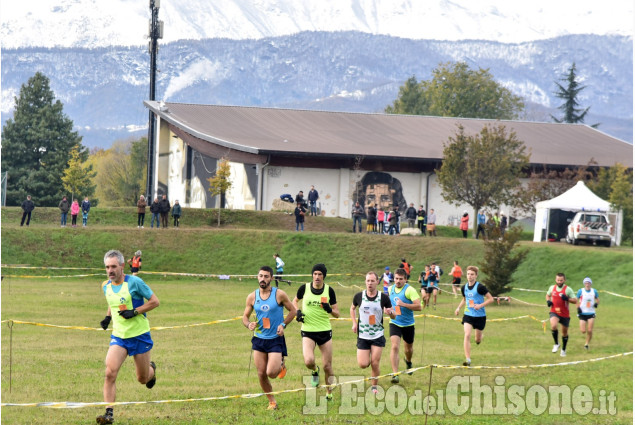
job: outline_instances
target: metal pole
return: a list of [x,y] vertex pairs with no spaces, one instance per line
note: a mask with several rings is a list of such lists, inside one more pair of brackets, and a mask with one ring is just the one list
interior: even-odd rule
[[[158,18],[159,7],[158,6],[158,0],[150,0],[151,17],[149,38],[150,68],[149,100],[152,101],[156,100],[155,92],[156,78],[156,68],[158,44],[159,33],[158,26],[159,23]],[[153,185],[154,179],[154,155],[155,145],[154,141],[155,137],[155,114],[150,110],[149,115],[148,142],[147,165],[147,185],[146,190],[147,196],[154,200],[154,189]]]

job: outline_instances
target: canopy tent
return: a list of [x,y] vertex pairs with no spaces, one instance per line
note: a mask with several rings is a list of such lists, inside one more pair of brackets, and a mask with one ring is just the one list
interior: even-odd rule
[[621,244],[622,212],[613,211],[609,202],[600,198],[587,188],[583,181],[578,181],[576,185],[564,193],[550,200],[543,201],[536,203],[536,217],[533,242],[538,242],[549,239],[549,235],[555,234],[558,240],[565,237],[568,223],[566,219],[570,219],[579,211],[594,211],[607,213],[610,221],[613,226],[613,240],[616,245]]

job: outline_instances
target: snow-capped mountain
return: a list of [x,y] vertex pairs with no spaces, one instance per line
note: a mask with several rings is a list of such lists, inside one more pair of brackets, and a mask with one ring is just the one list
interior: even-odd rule
[[[397,97],[399,86],[413,74],[420,80],[429,78],[441,62],[466,61],[472,69],[488,68],[495,79],[527,100],[526,120],[551,121],[549,114],[562,115],[554,109],[563,102],[554,96],[556,82],[574,61],[576,65],[579,79],[586,87],[579,96],[581,106],[591,106],[587,124],[601,123],[600,130],[624,140],[632,141],[633,69],[633,43],[630,37],[608,36],[570,36],[518,44],[505,44],[488,41],[447,41],[413,40],[355,32],[306,32],[295,35],[257,40],[212,39],[199,41],[187,40],[161,45],[158,62],[157,99],[175,102],[298,108],[366,112],[380,112]],[[2,121],[6,121],[21,86],[39,70],[51,79],[51,88],[64,104],[64,111],[79,128],[86,146],[106,146],[147,124],[148,112],[142,104],[148,97],[149,56],[144,46],[90,49],[54,49],[42,48],[4,49],[2,53]]]
[[[186,39],[197,40],[208,38],[253,39],[289,35],[304,31],[352,31],[414,39],[449,40],[489,40],[510,43],[547,39],[570,34],[633,35],[633,2],[622,0],[536,0],[530,1],[484,0],[456,1],[444,0],[224,0],[161,0],[159,18],[165,22],[164,41],[168,42]],[[0,0],[0,36],[3,48],[42,47],[81,47],[94,48],[114,45],[137,46],[146,44],[150,13],[148,0]]]
[[[419,79],[431,79],[431,71],[443,62],[466,61],[473,69],[488,68],[495,79],[527,100],[527,120],[548,121],[561,101],[553,96],[556,82],[575,61],[580,81],[586,86],[579,99],[582,105],[591,107],[586,123],[602,123],[599,130],[632,142],[633,68],[633,3],[622,0],[534,0],[530,3],[505,0],[301,0],[160,0],[159,18],[165,23],[158,59],[157,98],[179,102],[301,108],[379,113],[396,98],[399,86],[413,74]],[[50,79],[54,93],[64,104],[65,113],[75,122],[87,146],[105,146],[147,125],[148,112],[143,105],[149,94],[149,59],[147,44],[149,0],[0,0],[1,86],[2,123],[9,118],[21,85],[40,70]]]

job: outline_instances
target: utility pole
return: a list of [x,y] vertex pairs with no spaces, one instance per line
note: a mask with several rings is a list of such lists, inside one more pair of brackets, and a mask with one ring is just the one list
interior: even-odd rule
[[[158,21],[158,15],[160,4],[160,0],[149,0],[149,5],[151,13],[151,18],[149,24],[149,34],[150,72],[150,79],[149,100],[152,101],[156,100],[155,95],[158,43],[158,39],[163,38],[163,21]],[[154,162],[155,154],[154,156],[155,146],[154,140],[155,138],[155,114],[150,110],[149,115],[148,144],[147,169],[147,195],[151,200],[154,199],[154,170],[155,166]]]

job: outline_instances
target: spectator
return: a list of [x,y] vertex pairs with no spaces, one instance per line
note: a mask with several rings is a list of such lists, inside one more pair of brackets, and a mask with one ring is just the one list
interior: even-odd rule
[[400,217],[401,215],[399,211],[399,207],[398,205],[394,205],[394,213],[396,218],[396,222],[395,226],[396,234],[400,234]]
[[480,211],[477,215],[477,230],[476,239],[478,239],[480,234],[482,233],[484,238],[486,238],[485,226],[486,224],[486,219],[485,215],[483,211]]
[[417,219],[417,211],[414,207],[414,206],[413,202],[412,204],[411,202],[409,207],[406,211],[406,218],[408,223],[408,227],[410,228],[414,228],[415,226],[415,222]]
[[319,193],[315,189],[313,185],[312,185],[308,195],[308,198],[310,210],[310,215],[312,216],[316,216],[317,212],[316,203],[319,198]]
[[26,225],[29,226],[31,218],[31,214],[35,207],[30,195],[27,195],[27,196],[26,200],[22,203],[21,208],[23,211],[23,213],[20,226],[23,226],[26,218]]
[[406,258],[402,258],[401,261],[401,262],[398,268],[401,268],[405,270],[406,272],[406,280],[409,280],[410,278],[410,274],[412,269],[412,265],[411,264],[407,262]]
[[294,214],[296,218],[296,231],[304,231],[304,223],[306,210],[304,207],[302,202],[298,202],[296,207],[294,211]]
[[295,200],[296,204],[299,203],[301,203],[303,208],[307,209],[307,204],[305,199],[304,198],[303,191],[299,191],[299,192],[296,196]]
[[367,220],[367,233],[371,233],[374,232],[376,220],[377,211],[376,210],[371,203],[368,207]]
[[427,217],[427,227],[429,235],[430,236],[437,236],[436,231],[436,215],[433,208],[432,210],[431,208],[430,212]]
[[418,227],[420,230],[422,235],[426,237],[426,231],[427,221],[426,212],[422,205],[420,205],[418,212],[417,210],[417,215]]
[[171,214],[173,218],[173,226],[178,228],[179,226],[179,222],[181,215],[181,207],[178,200],[175,200],[175,203],[172,208],[172,212]]
[[168,215],[170,212],[171,206],[169,201],[166,196],[165,193],[162,197],[161,201],[159,201],[160,212],[161,216],[161,224],[163,228],[167,228],[168,226]]
[[77,199],[74,199],[71,205],[71,210],[70,208],[72,220],[72,227],[76,227],[77,217],[79,213],[80,209],[79,203],[78,203]]
[[377,209],[377,217],[378,231],[380,234],[384,234],[385,228],[384,224],[386,215],[385,211],[381,209]]
[[61,227],[66,227],[67,219],[67,215],[70,208],[70,205],[65,195],[62,200],[59,204],[59,208],[61,212]]
[[91,206],[91,204],[88,198],[89,197],[85,197],[81,205],[82,215],[82,219],[83,227],[87,227],[87,222],[88,216]]
[[469,211],[465,210],[462,217],[461,218],[460,229],[462,230],[463,234],[463,238],[467,238],[468,231],[469,225],[469,217],[468,212]]
[[150,206],[150,212],[152,213],[151,222],[151,228],[155,227],[154,226],[155,220],[156,219],[157,228],[160,228],[160,223],[159,216],[161,209],[158,198],[155,198],[153,202]]
[[505,216],[502,212],[501,214],[500,225],[501,237],[504,237],[505,232],[508,225],[508,221],[507,216]]
[[138,228],[144,228],[144,224],[145,214],[147,203],[145,198],[144,195],[141,195],[140,198],[137,203],[138,223]]
[[358,232],[361,233],[362,231],[362,218],[364,215],[364,210],[362,206],[361,206],[359,202],[356,202],[354,207],[353,208],[352,212],[353,220],[353,233],[355,233],[356,225],[357,223]]
[[388,213],[388,217],[389,227],[387,232],[389,235],[398,234],[399,234],[397,228],[397,216],[395,210],[393,209]]

